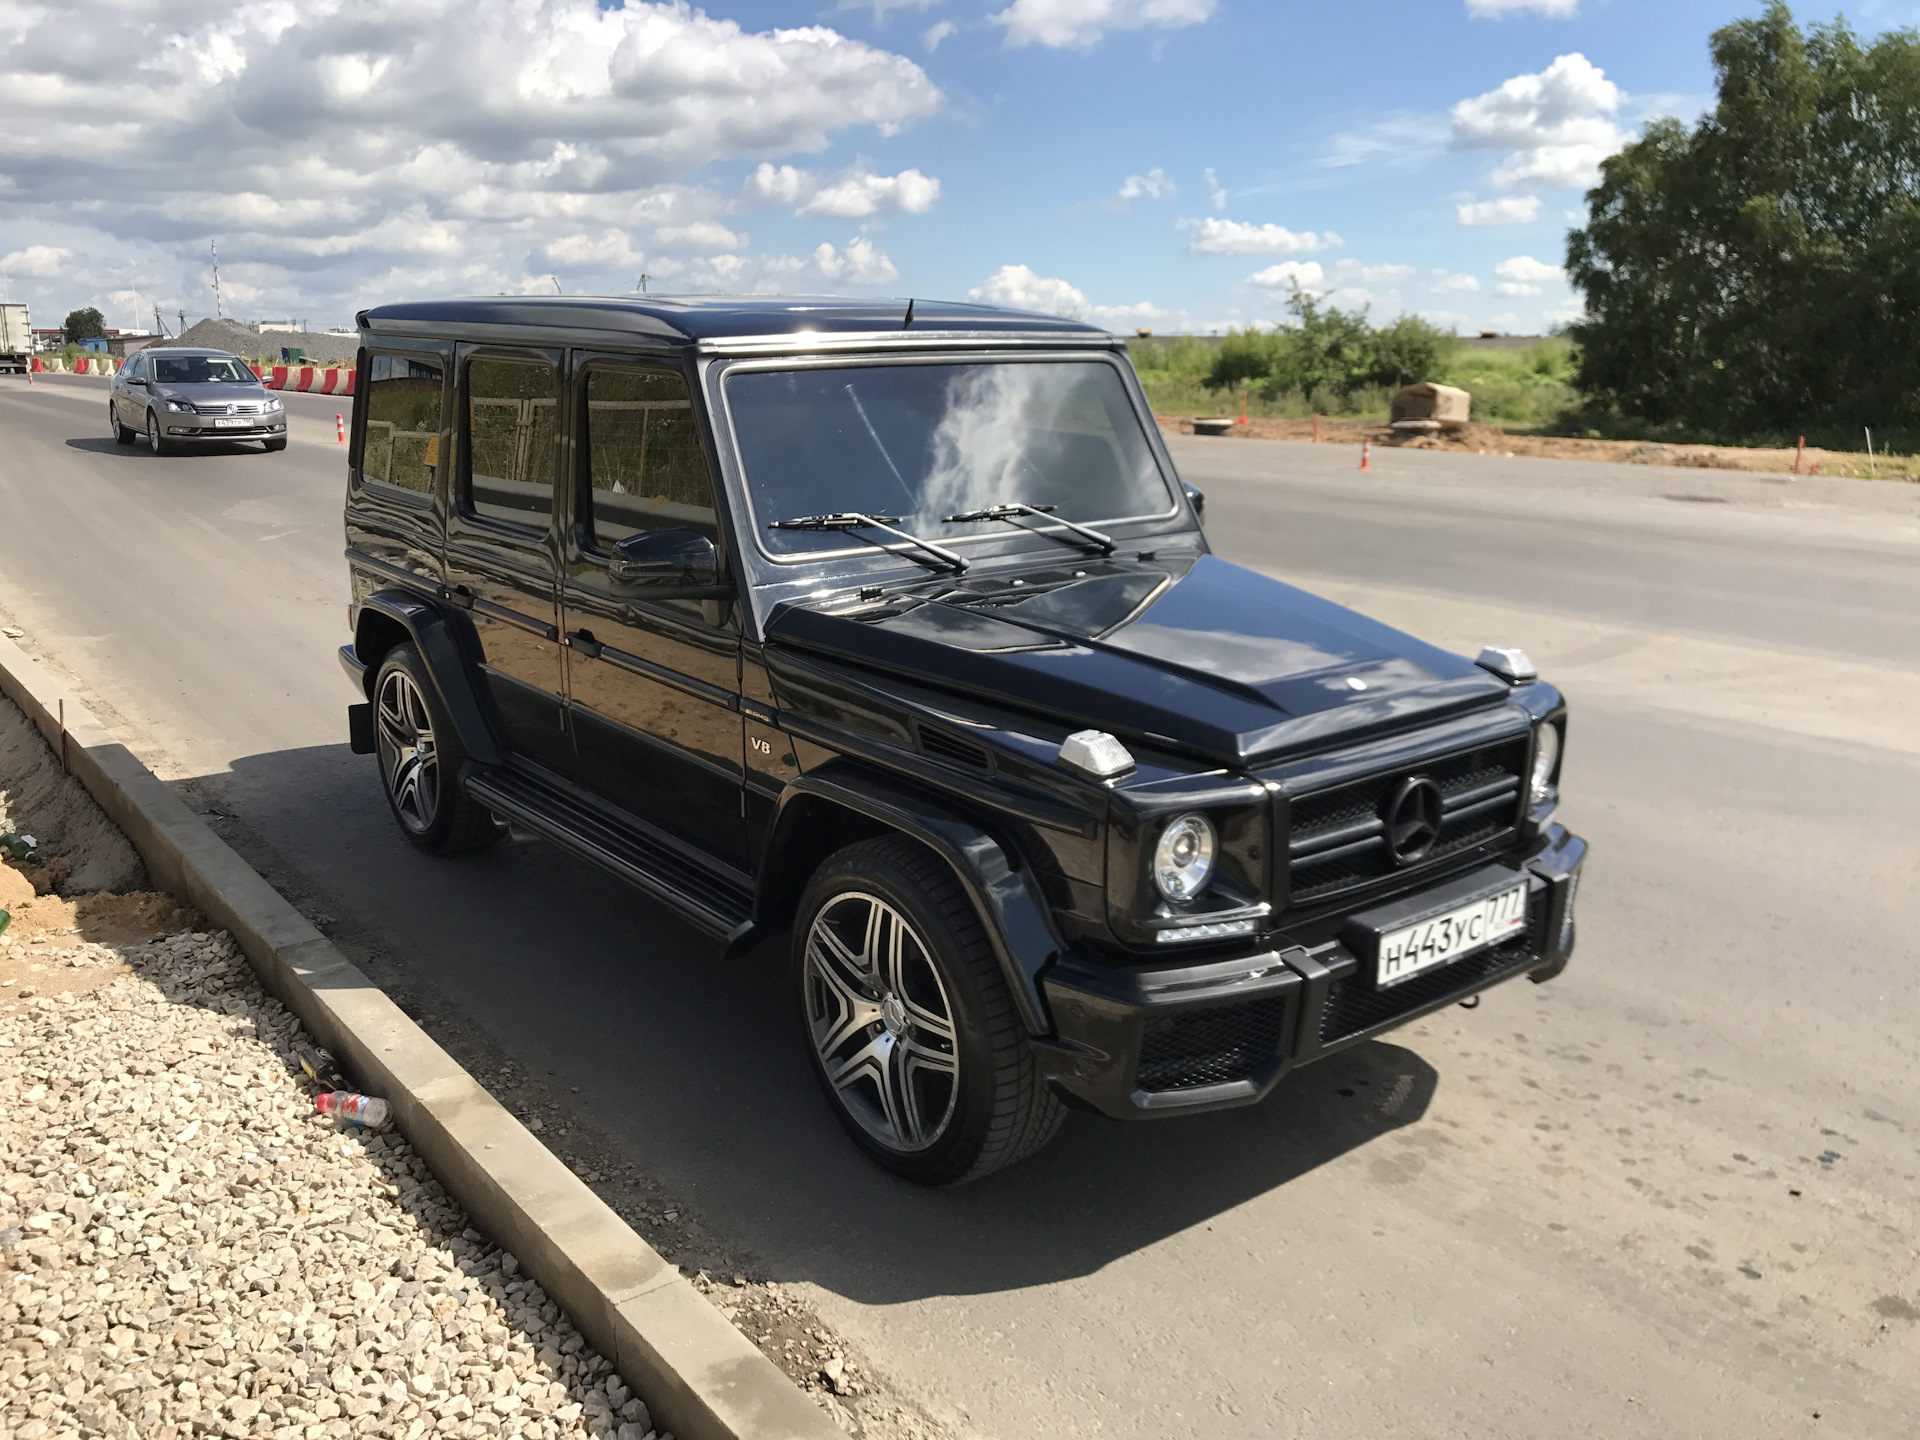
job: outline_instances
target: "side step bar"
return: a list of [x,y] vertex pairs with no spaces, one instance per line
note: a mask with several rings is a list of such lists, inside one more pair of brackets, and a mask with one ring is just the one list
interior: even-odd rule
[[462,776],[467,791],[496,815],[535,832],[573,854],[608,871],[672,909],[701,931],[725,942],[729,954],[740,952],[752,933],[752,894],[731,876],[715,873],[711,863],[690,867],[677,848],[633,824],[613,818],[559,786],[518,769],[472,767]]

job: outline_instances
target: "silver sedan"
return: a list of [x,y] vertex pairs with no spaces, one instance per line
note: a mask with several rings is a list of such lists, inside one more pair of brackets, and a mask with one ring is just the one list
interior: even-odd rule
[[284,450],[288,441],[283,400],[265,388],[251,368],[236,356],[218,350],[155,346],[135,353],[110,381],[109,426],[120,444],[131,444],[143,437],[154,454],[164,454],[183,444],[225,443],[242,440],[262,441],[267,451]]

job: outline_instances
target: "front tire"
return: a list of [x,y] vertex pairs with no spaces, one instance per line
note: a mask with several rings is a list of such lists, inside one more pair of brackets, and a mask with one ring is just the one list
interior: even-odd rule
[[154,456],[163,456],[171,453],[172,446],[162,435],[157,415],[154,411],[148,410],[146,420],[146,437],[149,450]]
[[440,702],[437,689],[415,646],[405,643],[388,652],[377,673],[373,693],[377,759],[383,788],[396,824],[413,845],[432,854],[457,854],[483,849],[498,840],[501,829],[492,814],[467,794],[458,777],[466,756]]
[[972,902],[946,865],[929,851],[899,836],[860,842],[837,853],[819,868],[803,894],[794,930],[792,965],[804,1040],[828,1103],[855,1143],[882,1166],[919,1184],[950,1185],[973,1180],[1023,1159],[1053,1138],[1066,1110],[1042,1082],[1016,1008]]
[[270,439],[264,442],[264,450],[269,453],[284,451],[287,447],[287,441],[285,437]]

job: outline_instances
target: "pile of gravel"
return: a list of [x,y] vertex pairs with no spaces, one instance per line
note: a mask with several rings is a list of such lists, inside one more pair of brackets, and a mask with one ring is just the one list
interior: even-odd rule
[[260,332],[240,322],[209,317],[196,322],[177,337],[155,342],[156,346],[176,346],[220,349],[250,360],[278,363],[281,348],[297,348],[304,352],[304,363],[325,366],[349,365],[357,355],[358,336],[336,336],[317,333]]
[[306,1039],[296,1019],[267,994],[226,934],[184,932],[130,945],[98,944],[79,934],[0,942],[0,1237],[0,1432],[21,1440],[80,1434],[163,1440],[213,1434],[318,1440],[355,1435],[644,1439],[652,1423],[645,1407],[514,1261],[475,1231],[402,1137],[345,1129],[315,1114],[291,1055]]

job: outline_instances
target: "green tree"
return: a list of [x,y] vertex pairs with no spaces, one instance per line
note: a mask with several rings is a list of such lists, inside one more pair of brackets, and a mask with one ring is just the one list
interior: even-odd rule
[[62,328],[64,337],[69,342],[77,342],[88,339],[101,337],[104,333],[104,317],[96,307],[85,307],[68,313]]
[[1692,129],[1663,119],[1604,165],[1586,225],[1568,236],[1568,274],[1586,299],[1587,318],[1570,329],[1581,353],[1576,383],[1590,404],[1649,421],[1721,432],[1782,432],[1823,427],[1920,423],[1920,33],[1893,32],[1864,47],[1843,21],[1801,32],[1785,4],[1773,3],[1759,16],[1717,30],[1710,43],[1719,96],[1716,109]]
[[1391,324],[1375,330],[1372,335],[1373,357],[1368,383],[1395,389],[1423,380],[1434,380],[1453,360],[1461,348],[1458,337],[1417,316],[1403,315]]
[[1209,388],[1222,389],[1257,384],[1264,395],[1329,393],[1344,399],[1369,386],[1397,387],[1421,379],[1431,379],[1458,349],[1457,339],[1422,319],[1404,315],[1384,328],[1373,329],[1363,308],[1346,312],[1296,284],[1287,304],[1293,318],[1264,333],[1256,328],[1229,332],[1216,351],[1204,382]]

